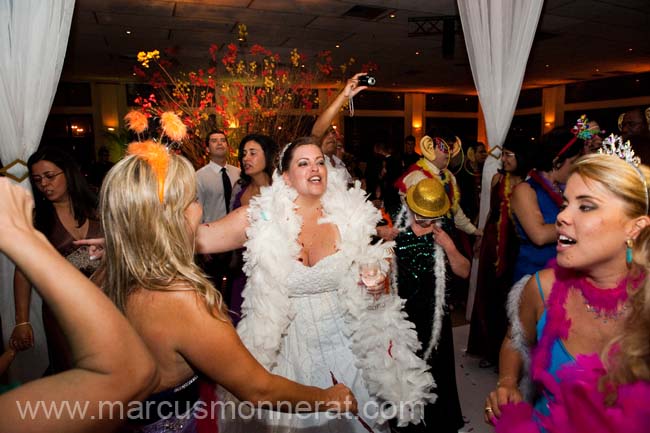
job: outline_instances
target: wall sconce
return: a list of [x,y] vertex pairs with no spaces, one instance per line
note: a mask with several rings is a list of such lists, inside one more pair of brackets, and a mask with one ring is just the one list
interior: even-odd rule
[[545,122],[544,125],[546,127],[551,127],[552,125],[552,123],[550,122]]
[[421,129],[422,125],[420,122],[413,122],[412,125],[413,128],[417,130]]

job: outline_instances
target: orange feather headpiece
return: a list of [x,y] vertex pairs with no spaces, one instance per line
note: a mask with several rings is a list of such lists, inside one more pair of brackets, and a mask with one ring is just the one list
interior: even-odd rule
[[128,154],[137,156],[146,161],[152,168],[157,178],[158,184],[158,194],[161,204],[164,202],[164,185],[169,163],[170,155],[165,147],[151,140],[140,142],[134,142],[129,145],[127,150]]
[[[152,168],[158,180],[158,195],[161,203],[164,203],[164,189],[169,163],[170,156],[167,148],[153,140],[147,140],[145,141],[139,141],[129,144],[127,152],[131,155],[135,155],[146,161]],[[163,112],[160,117],[162,131],[161,136],[165,135],[175,142],[180,142],[187,136],[187,127],[175,113],[171,112]],[[135,132],[139,135],[147,129],[148,125],[148,119],[146,114],[138,111],[132,110],[125,116],[125,120],[129,129]]]

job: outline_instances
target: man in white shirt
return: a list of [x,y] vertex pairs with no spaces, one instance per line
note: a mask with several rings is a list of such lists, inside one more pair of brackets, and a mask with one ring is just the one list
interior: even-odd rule
[[230,210],[230,203],[232,199],[232,193],[233,187],[240,177],[240,169],[227,163],[227,157],[229,153],[229,145],[224,131],[214,130],[207,135],[206,144],[210,154],[210,161],[208,164],[197,171],[198,193],[198,198],[203,208],[203,217],[202,222],[210,222],[224,217]]
[[[197,171],[197,191],[198,199],[203,208],[202,223],[210,222],[224,217],[231,209],[233,187],[240,177],[240,169],[227,163],[227,159],[230,149],[225,133],[219,130],[213,130],[206,135],[206,146],[210,154],[210,162]],[[215,287],[222,292],[225,300],[229,304],[231,282],[229,266],[232,260],[232,251],[221,254],[205,255],[201,257],[201,265],[205,272],[210,276]]]

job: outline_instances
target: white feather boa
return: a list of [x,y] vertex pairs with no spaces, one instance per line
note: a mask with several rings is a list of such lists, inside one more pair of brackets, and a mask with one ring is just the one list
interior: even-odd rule
[[[340,295],[351,348],[372,397],[389,410],[382,413],[377,422],[382,423],[394,416],[401,427],[409,423],[418,424],[422,419],[424,406],[437,397],[430,391],[435,385],[426,363],[414,354],[421,348],[413,325],[402,310],[404,302],[395,289],[381,298],[381,308],[369,309],[373,302],[373,298],[358,286],[359,272],[357,263],[362,260],[380,259],[385,273],[390,272],[388,259],[392,256],[392,243],[369,244],[381,215],[367,200],[358,182],[348,190],[346,182],[336,171],[330,169],[327,191],[321,200],[325,217],[321,221],[336,224],[340,234],[340,252],[348,259],[349,270],[341,275]],[[286,284],[287,277],[300,250],[297,240],[301,227],[301,219],[295,212],[296,191],[286,185],[281,176],[275,173],[272,186],[262,189],[261,194],[251,201],[248,211],[250,224],[246,246],[244,270],[248,278],[243,294],[242,317],[237,328],[241,339],[254,356],[269,370],[275,368],[283,337],[295,313],[291,311]]]
[[508,295],[506,309],[511,329],[510,330],[511,337],[510,342],[511,346],[521,355],[523,364],[522,377],[519,383],[519,387],[522,394],[527,401],[532,401],[534,393],[534,389],[530,375],[530,365],[531,361],[530,354],[530,348],[526,342],[525,333],[520,318],[519,314],[521,299],[525,285],[532,276],[530,275],[525,275],[512,286]]
[[[445,253],[441,245],[434,241],[434,275],[435,279],[433,291],[434,291],[434,299],[435,305],[431,336],[423,356],[424,361],[428,361],[431,355],[438,345],[442,327],[442,321],[446,304],[445,294],[446,286],[446,272]],[[404,201],[400,210],[396,218],[396,229],[403,233],[412,223],[411,213],[406,203]],[[396,288],[398,279],[397,272],[393,272],[393,278],[392,283]]]

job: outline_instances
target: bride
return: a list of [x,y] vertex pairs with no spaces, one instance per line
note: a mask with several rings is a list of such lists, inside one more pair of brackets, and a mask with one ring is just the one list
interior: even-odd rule
[[388,431],[387,419],[395,418],[400,425],[420,422],[424,405],[436,397],[430,391],[434,383],[425,363],[413,354],[420,347],[412,324],[405,319],[400,299],[394,294],[385,294],[383,279],[368,287],[360,284],[359,264],[373,261],[380,266],[382,275],[389,275],[390,244],[369,244],[380,216],[358,185],[349,189],[344,179],[333,171],[328,178],[328,165],[314,137],[303,137],[287,145],[281,155],[272,185],[263,189],[248,207],[237,209],[221,220],[203,225],[198,229],[197,248],[200,253],[214,253],[246,246],[244,270],[248,277],[238,332],[249,351],[271,372],[307,385],[330,386],[338,380],[351,388],[359,402],[359,417],[333,416],[329,414],[279,413],[260,411],[246,420],[224,419],[221,431],[319,431],[323,429],[351,432]]

